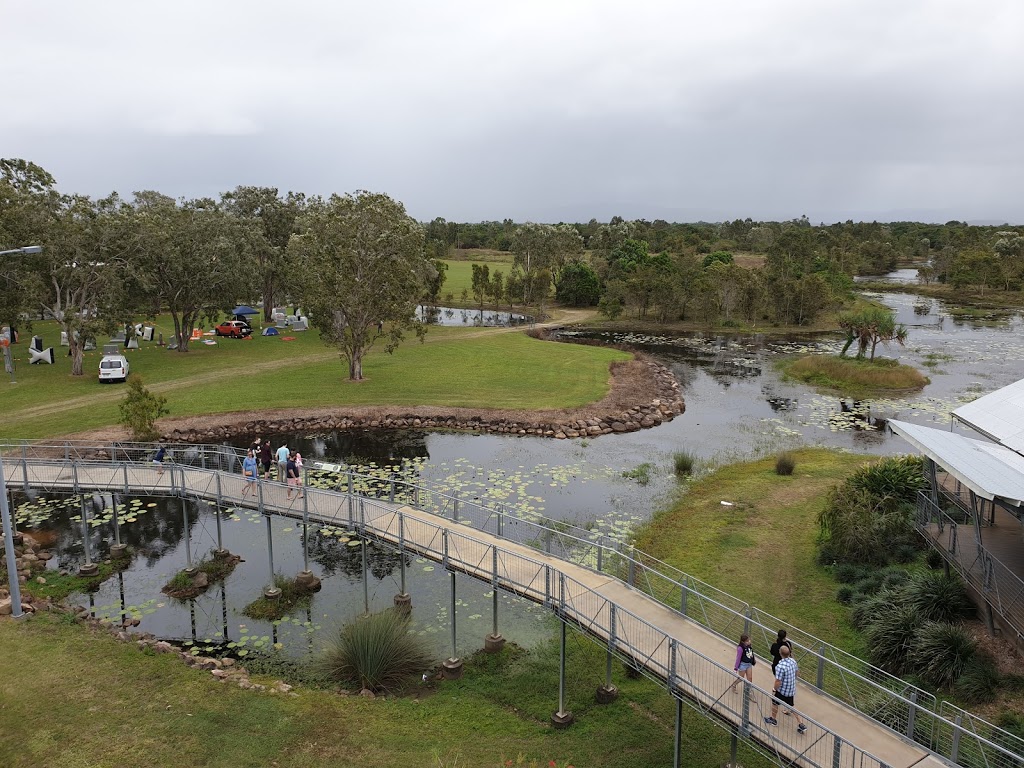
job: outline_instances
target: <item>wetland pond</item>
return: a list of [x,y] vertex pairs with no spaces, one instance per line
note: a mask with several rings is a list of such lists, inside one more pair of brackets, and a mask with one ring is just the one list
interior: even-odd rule
[[[908,345],[878,351],[926,371],[932,382],[919,393],[854,402],[844,401],[782,377],[775,364],[787,355],[836,354],[844,339],[835,334],[801,336],[704,334],[663,335],[579,330],[563,330],[557,338],[594,340],[639,349],[665,363],[679,380],[686,403],[686,413],[655,428],[585,440],[402,431],[365,431],[275,436],[271,442],[299,449],[306,461],[346,462],[386,478],[394,470],[417,482],[459,492],[461,497],[501,502],[519,516],[567,521],[625,541],[631,528],[665,503],[674,485],[672,453],[686,449],[707,467],[802,445],[820,445],[867,453],[905,453],[909,446],[883,428],[891,418],[949,428],[951,411],[962,403],[1019,379],[1024,368],[1024,322],[1018,312],[980,317],[939,301],[904,293],[868,294],[891,307],[910,329]],[[182,642],[229,647],[238,655],[274,648],[296,657],[323,646],[323,631],[332,632],[363,612],[366,594],[372,612],[390,606],[399,588],[398,553],[371,546],[364,593],[360,541],[340,530],[310,531],[310,567],[324,582],[309,606],[279,622],[255,621],[241,614],[270,581],[265,522],[256,512],[224,509],[221,514],[224,546],[244,559],[228,578],[194,600],[177,601],[159,591],[186,563],[185,532],[196,560],[216,546],[215,508],[167,498],[128,498],[120,536],[134,554],[129,565],[90,594],[72,596],[101,619],[140,618],[139,630]],[[47,567],[74,570],[83,560],[80,498],[25,498],[15,491],[14,502],[19,528],[38,537],[56,553]],[[412,596],[413,630],[431,641],[439,659],[450,654],[449,581],[443,568],[425,560],[407,556],[407,590]],[[491,587],[461,575],[457,579],[457,649],[460,656],[478,649],[491,628]],[[550,635],[554,621],[542,607],[500,592],[499,629],[507,639],[529,648]],[[272,517],[275,571],[291,577],[303,568],[301,523]],[[93,551],[105,556],[113,537],[109,494],[84,497],[93,519],[89,537]],[[247,445],[253,435],[244,435],[237,445]]]

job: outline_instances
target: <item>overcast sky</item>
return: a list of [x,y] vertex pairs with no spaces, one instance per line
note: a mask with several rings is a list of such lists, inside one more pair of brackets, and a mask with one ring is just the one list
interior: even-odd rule
[[810,217],[813,222],[855,219],[1024,222],[1024,3],[1019,0],[826,0],[523,2],[245,0],[95,2],[0,0],[0,156],[30,159],[54,174],[62,191],[96,195],[152,188],[173,196],[212,196],[244,183],[319,194],[365,189],[389,193],[419,219],[606,220],[613,216],[681,221]]

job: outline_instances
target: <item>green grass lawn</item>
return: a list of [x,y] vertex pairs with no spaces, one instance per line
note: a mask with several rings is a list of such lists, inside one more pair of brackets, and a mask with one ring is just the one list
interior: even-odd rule
[[[792,452],[797,462],[792,476],[779,476],[774,472],[775,457],[725,466],[694,482],[669,509],[659,513],[638,531],[635,547],[821,638],[854,654],[863,650],[860,635],[850,626],[847,608],[834,600],[838,584],[816,561],[817,516],[823,505],[826,492],[873,458],[823,449],[805,449]],[[734,502],[734,507],[721,506],[722,500]]]
[[[617,662],[613,680],[623,693],[612,705],[596,705],[593,690],[604,681],[603,650],[587,639],[572,632],[569,643],[566,702],[578,721],[566,730],[553,730],[548,717],[558,706],[558,649],[554,641],[530,653],[509,647],[499,654],[470,656],[463,680],[428,684],[406,697],[371,700],[315,688],[296,688],[295,695],[244,690],[187,667],[175,656],[148,653],[52,615],[40,615],[20,622],[0,621],[0,647],[4,648],[0,692],[0,764],[8,768],[66,768],[131,764],[140,768],[173,766],[310,768],[316,766],[440,767],[500,766],[523,755],[524,765],[597,767],[660,766],[671,764],[674,706],[669,695],[649,680],[628,680]],[[727,733],[687,708],[684,713],[682,765],[692,768],[723,764],[729,758]],[[741,747],[743,765],[766,768],[769,762]]]
[[[379,345],[364,360],[364,381],[348,382],[347,365],[335,349],[321,343],[316,331],[294,333],[295,340],[257,336],[250,340],[220,339],[214,347],[193,342],[188,353],[173,352],[144,341],[140,350],[126,352],[133,373],[141,374],[148,388],[167,397],[172,417],[274,408],[361,405],[417,406],[424,405],[519,409],[555,409],[576,407],[602,399],[609,387],[609,363],[629,357],[615,350],[542,341],[501,329],[474,329],[431,327],[425,344],[410,338],[390,356]],[[126,388],[121,384],[99,384],[96,373],[102,349],[85,354],[85,375],[72,378],[65,348],[56,347],[56,364],[28,366],[26,333],[17,349],[17,384],[0,383],[4,398],[4,419],[0,427],[0,438],[12,439],[62,435],[118,423],[118,405]],[[33,332],[41,335],[48,346],[60,340],[54,323],[36,323]],[[170,318],[162,315],[155,326],[169,338]]]
[[[491,274],[497,271],[502,272],[506,279],[512,270],[512,263],[511,258],[507,261],[473,260],[472,261],[452,260],[446,261],[448,268],[441,292],[442,299],[450,292],[456,302],[460,302],[462,289],[468,291],[468,302],[473,303],[472,284],[472,264],[486,264]],[[493,308],[491,304],[485,308]]]

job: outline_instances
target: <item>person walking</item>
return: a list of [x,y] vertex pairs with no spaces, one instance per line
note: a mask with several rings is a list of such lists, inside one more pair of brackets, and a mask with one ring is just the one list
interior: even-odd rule
[[780,701],[794,713],[798,723],[797,732],[801,734],[805,733],[807,728],[799,713],[794,707],[794,702],[798,669],[797,662],[791,656],[790,648],[786,645],[782,645],[779,650],[781,658],[776,667],[773,697],[770,716],[764,718],[766,724],[773,726],[778,726],[777,715]]
[[156,467],[158,476],[162,475],[164,472],[163,464],[167,450],[165,445],[161,442],[153,459],[153,463]]
[[259,455],[263,470],[264,480],[270,480],[271,470],[273,460],[273,452],[269,438],[262,442],[259,452]]
[[742,634],[736,650],[736,658],[734,666],[734,670],[738,676],[731,689],[733,693],[737,692],[737,687],[741,678],[753,683],[753,667],[756,663],[756,659],[752,647],[751,641],[748,635]]
[[278,468],[278,481],[282,483],[286,482],[287,476],[287,464],[289,457],[289,450],[286,444],[284,444],[277,449],[276,456]]
[[295,499],[303,498],[303,493],[300,487],[300,473],[296,461],[296,453],[290,453],[286,463],[286,469],[288,489],[285,497],[290,501],[292,497],[292,489],[295,488],[296,492]]
[[787,639],[787,631],[783,629],[778,630],[777,639],[770,647],[770,653],[772,657],[772,662],[771,666],[773,675],[774,675],[778,664],[782,657],[780,651],[783,646],[789,648],[792,652],[792,645]]
[[249,450],[246,457],[243,461],[243,475],[245,479],[245,483],[242,494],[243,499],[251,493],[255,494],[256,488],[256,482],[258,478],[258,464],[254,452]]

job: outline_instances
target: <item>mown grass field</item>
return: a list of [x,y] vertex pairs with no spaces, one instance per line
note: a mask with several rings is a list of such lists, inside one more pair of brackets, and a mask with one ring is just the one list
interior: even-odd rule
[[[848,610],[834,599],[837,586],[829,573],[816,563],[817,518],[828,491],[873,458],[823,449],[804,449],[792,452],[797,464],[791,477],[775,474],[775,457],[720,467],[709,475],[693,482],[671,507],[659,513],[638,531],[635,547],[855,654],[863,650],[861,638],[848,621]],[[735,506],[722,506],[721,501],[731,501]]]
[[[0,620],[0,647],[4,648],[0,692],[0,764],[7,768],[65,768],[132,764],[140,768],[175,766],[311,768],[315,766],[447,767],[499,767],[523,754],[525,765],[591,768],[631,766],[645,768],[672,764],[673,700],[653,682],[628,679],[616,662],[614,681],[623,694],[611,706],[594,704],[594,689],[603,682],[603,651],[589,640],[573,633],[569,643],[566,702],[578,721],[566,730],[554,730],[548,720],[558,704],[558,647],[553,642],[529,654],[510,647],[494,657],[482,654],[468,658],[463,680],[416,685],[410,696],[372,700],[316,688],[298,687],[293,695],[243,690],[185,666],[176,656],[153,654],[54,616],[42,615],[18,622]],[[683,765],[692,768],[720,765],[729,760],[727,733],[687,708],[684,713]],[[769,762],[741,747],[743,765],[766,768]]]
[[[609,363],[629,357],[620,351],[542,341],[501,329],[430,328],[425,344],[410,338],[390,356],[378,345],[364,360],[364,381],[348,382],[348,368],[335,349],[321,343],[315,330],[291,334],[296,340],[257,336],[251,340],[219,339],[214,347],[193,342],[188,353],[177,353],[144,341],[140,350],[126,352],[133,373],[140,374],[151,391],[167,396],[171,417],[276,408],[358,405],[426,405],[521,409],[572,408],[602,399],[609,387]],[[0,381],[4,397],[4,418],[0,426],[0,438],[15,439],[67,434],[118,423],[118,405],[126,388],[121,384],[100,384],[95,376],[102,349],[86,354],[84,376],[72,377],[65,348],[56,346],[56,365],[27,365],[28,332],[15,348],[18,359],[15,385]],[[53,323],[35,323],[32,331],[42,336],[47,346],[58,343],[60,334]],[[170,318],[162,315],[155,324],[169,338]]]

